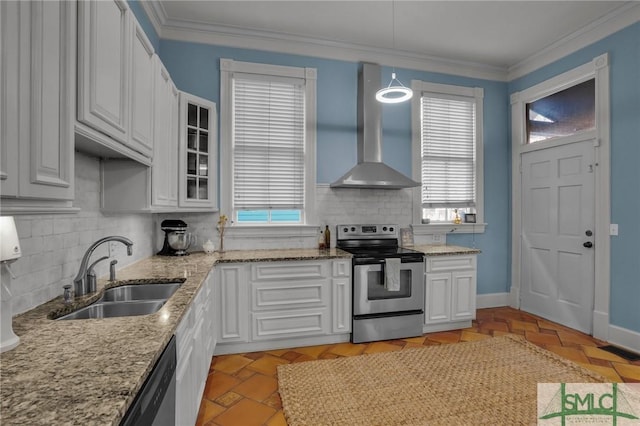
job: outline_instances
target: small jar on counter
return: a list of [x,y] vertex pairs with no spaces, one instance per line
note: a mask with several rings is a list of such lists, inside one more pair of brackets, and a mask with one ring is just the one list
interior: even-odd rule
[[63,288],[63,299],[65,304],[69,304],[73,303],[74,299],[73,291],[71,285],[64,285]]

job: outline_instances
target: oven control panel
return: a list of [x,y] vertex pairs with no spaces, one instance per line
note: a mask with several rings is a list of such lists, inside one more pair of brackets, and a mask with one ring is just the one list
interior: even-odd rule
[[398,224],[347,224],[345,225],[337,225],[337,240],[352,239],[383,238],[398,238]]

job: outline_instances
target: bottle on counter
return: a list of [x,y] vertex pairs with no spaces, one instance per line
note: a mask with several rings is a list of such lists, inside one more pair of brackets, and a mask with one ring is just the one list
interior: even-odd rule
[[325,248],[325,239],[324,234],[322,230],[320,230],[320,235],[318,241],[318,249],[320,250],[324,250]]
[[330,242],[331,240],[330,235],[330,231],[328,227],[328,225],[325,226],[324,235],[324,239],[325,249],[329,249],[331,247]]

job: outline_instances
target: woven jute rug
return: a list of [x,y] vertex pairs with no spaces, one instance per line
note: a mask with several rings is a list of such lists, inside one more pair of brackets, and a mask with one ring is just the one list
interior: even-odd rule
[[308,425],[390,426],[403,425],[509,425],[536,424],[537,412],[537,383],[569,383],[608,382],[603,377],[526,341],[520,336],[507,335],[475,342],[450,344],[352,357],[304,362],[278,366],[278,383],[285,416],[289,426]]

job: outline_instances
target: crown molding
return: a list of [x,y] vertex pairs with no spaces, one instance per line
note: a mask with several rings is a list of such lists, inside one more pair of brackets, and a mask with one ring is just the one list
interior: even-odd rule
[[159,38],[162,38],[162,31],[164,23],[168,20],[166,12],[162,3],[158,1],[139,1],[142,7],[150,21]]
[[527,59],[508,68],[508,81],[514,80],[552,63],[623,29],[640,21],[640,3],[633,1],[626,4],[597,20],[559,40],[527,58]]
[[161,2],[155,1],[143,1],[141,3],[159,38],[180,41],[289,54],[308,56],[352,62],[373,62],[383,65],[414,70],[440,73],[465,77],[508,82],[526,75],[606,37],[628,26],[640,21],[640,2],[631,1],[610,13],[533,54],[525,60],[507,68],[467,61],[453,60],[441,57],[419,54],[412,52],[318,39],[260,30],[252,30],[235,27],[169,19]]
[[228,26],[172,20],[167,20],[162,25],[161,38],[165,39],[255,50],[259,50],[353,62],[372,62],[393,67],[456,75],[466,77],[491,80],[506,81],[508,71],[504,68],[466,61],[458,61],[434,56],[422,55],[411,52],[352,44],[258,30],[245,29]]

